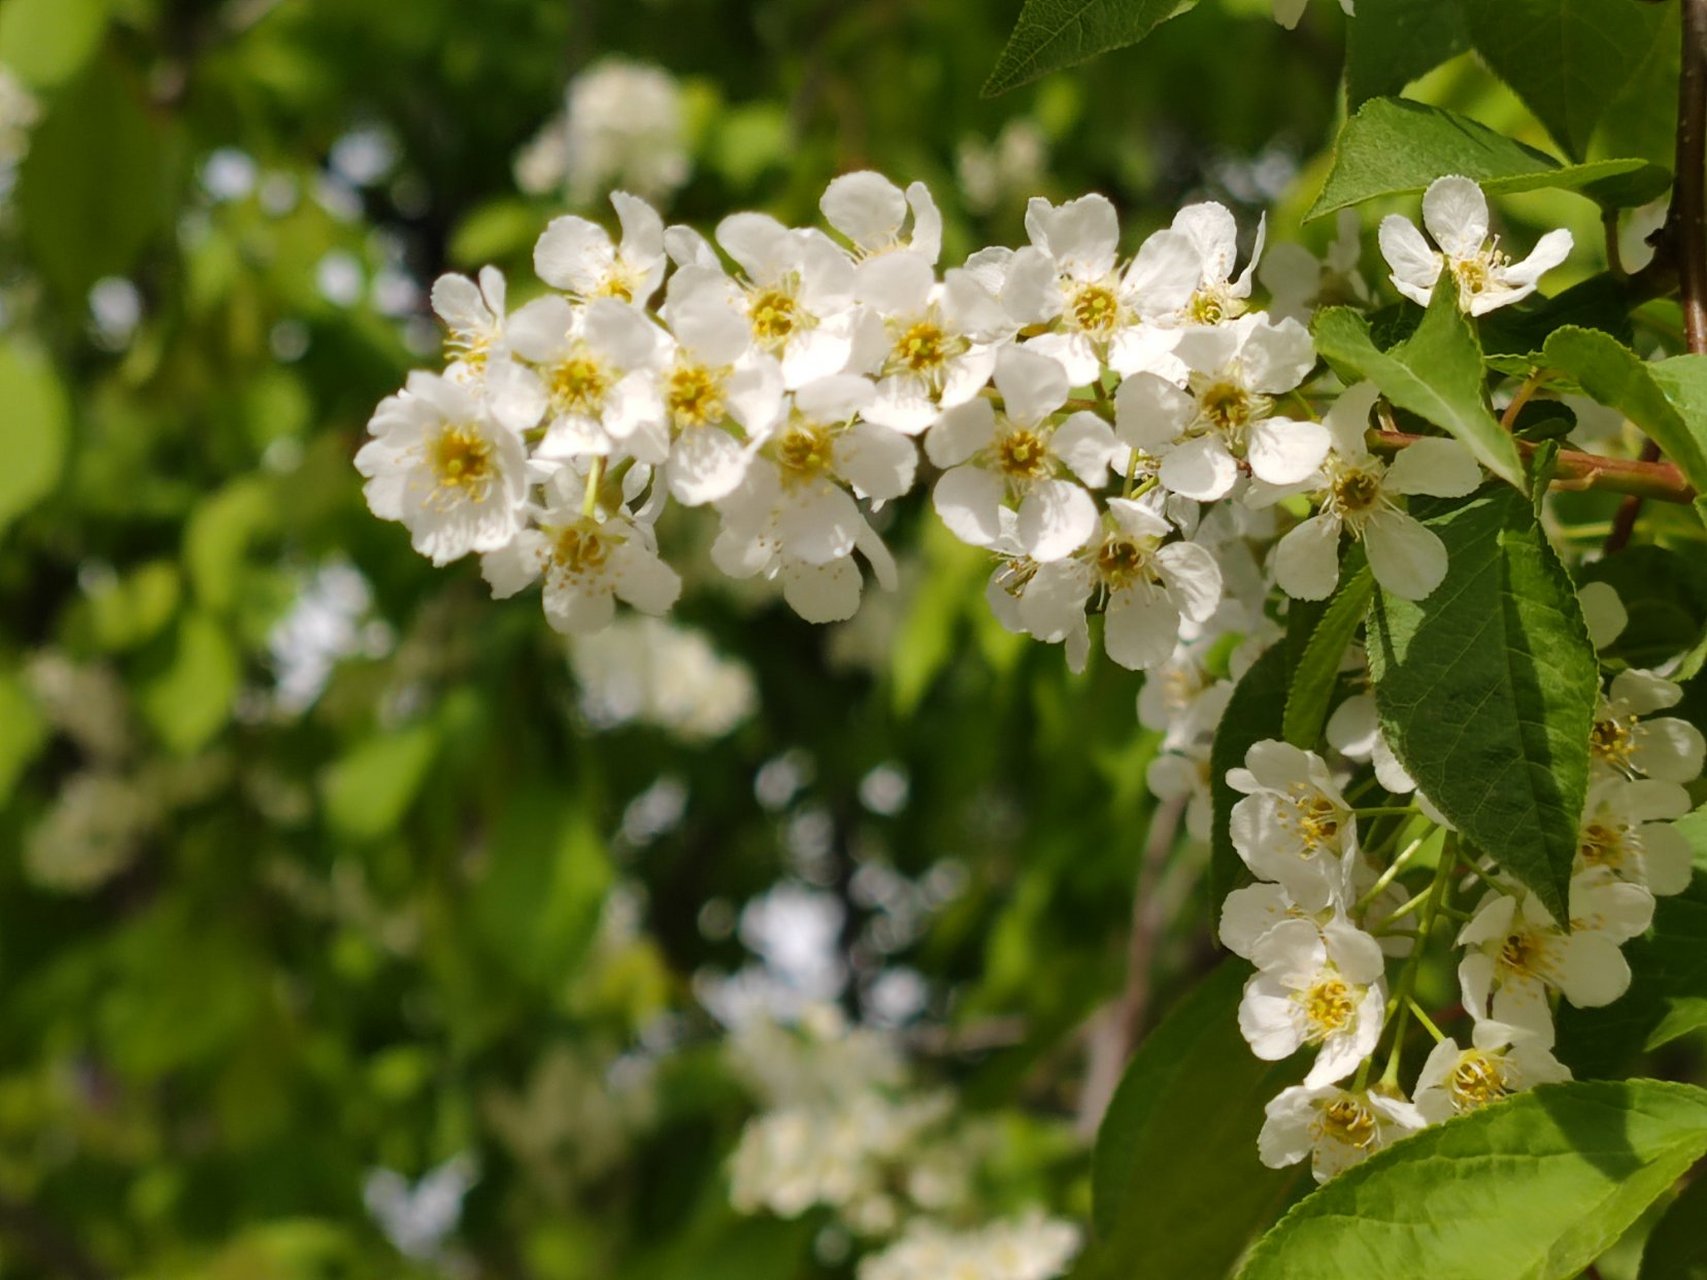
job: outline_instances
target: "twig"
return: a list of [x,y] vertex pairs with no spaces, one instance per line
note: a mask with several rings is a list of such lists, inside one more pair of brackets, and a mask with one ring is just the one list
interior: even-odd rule
[[[1572,450],[1560,450],[1553,479],[1553,487],[1573,490],[1592,489],[1629,494],[1686,504],[1694,500],[1695,494],[1674,464],[1647,458],[1641,460],[1619,459]],[[1371,448],[1390,453],[1427,437],[1396,431],[1375,431],[1370,434]],[[1534,441],[1515,440],[1520,452],[1527,456],[1538,448]]]
[[[1676,262],[1687,349],[1694,354],[1707,353],[1707,0],[1682,0],[1682,47],[1673,195],[1661,236]],[[1603,549],[1608,555],[1623,549],[1632,537],[1644,495],[1633,492],[1620,506]],[[1650,439],[1643,448],[1642,461],[1655,462],[1661,457],[1658,445]]]
[[1115,1091],[1144,1024],[1153,993],[1153,963],[1167,913],[1164,897],[1156,891],[1184,814],[1184,799],[1163,801],[1154,814],[1141,859],[1134,895],[1132,924],[1128,947],[1126,984],[1119,999],[1105,1010],[1090,1045],[1090,1060],[1080,1100],[1078,1128],[1087,1135],[1094,1133]]

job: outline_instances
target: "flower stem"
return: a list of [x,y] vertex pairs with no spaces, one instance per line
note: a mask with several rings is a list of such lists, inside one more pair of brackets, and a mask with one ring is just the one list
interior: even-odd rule
[[594,457],[587,476],[582,508],[583,519],[591,519],[595,514],[604,472],[604,457]]
[[1392,882],[1417,854],[1426,842],[1426,837],[1413,841],[1381,874],[1372,886],[1353,905],[1353,912],[1361,911],[1376,899]]
[[1407,1001],[1412,1014],[1423,1028],[1428,1032],[1437,1044],[1443,1042],[1448,1038],[1413,998]]
[[1389,1005],[1393,1034],[1388,1060],[1381,1079],[1383,1085],[1393,1087],[1397,1085],[1407,1024],[1414,1005],[1413,996],[1417,975],[1438,913],[1444,903],[1457,853],[1455,840],[1449,835],[1443,849],[1429,890],[1423,918],[1419,925],[1419,938],[1401,974]]

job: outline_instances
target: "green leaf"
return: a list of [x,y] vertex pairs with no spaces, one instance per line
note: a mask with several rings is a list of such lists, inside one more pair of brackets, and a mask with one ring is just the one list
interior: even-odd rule
[[1475,179],[1488,193],[1517,192],[1548,188],[1576,189],[1602,203],[1621,207],[1645,202],[1666,191],[1670,176],[1661,168],[1641,159],[1611,159],[1567,166],[1543,152],[1501,135],[1467,116],[1408,100],[1385,97],[1367,101],[1343,127],[1336,145],[1334,166],[1306,221],[1377,198],[1422,193],[1436,178],[1453,173]]
[[1369,1280],[1371,1276],[1426,1277],[1437,1280],[1568,1280],[1600,1256],[1707,1148],[1707,1090],[1669,1082],[1639,1080],[1546,1085],[1412,1135],[1338,1177],[1300,1202],[1254,1249],[1238,1280]]
[[436,722],[425,722],[382,736],[366,739],[330,766],[321,775],[320,788],[327,825],[338,836],[352,840],[372,840],[395,830],[418,794],[440,745],[440,731]]
[[[1134,1277],[1212,1277],[1225,1275],[1255,1235],[1273,1222],[1306,1175],[1301,1168],[1272,1171],[1259,1163],[1256,1144],[1267,1102],[1302,1075],[1295,1062],[1267,1063],[1251,1054],[1238,1028],[1237,1009],[1249,966],[1229,958],[1198,985],[1142,1043],[1110,1105],[1097,1136],[1093,1180],[1093,1220],[1099,1238],[1074,1271],[1072,1280],[1130,1280]],[[1190,1151],[1190,1164],[1182,1169],[1178,1155]]]
[[98,47],[105,30],[108,16],[106,0],[9,0],[0,7],[0,63],[26,84],[37,89],[49,89],[74,76]]
[[0,807],[9,798],[18,777],[40,752],[48,739],[48,726],[22,677],[16,671],[0,671]]
[[1682,356],[1655,363],[1646,362],[1606,333],[1593,329],[1565,328],[1555,331],[1544,344],[1542,355],[1546,364],[1573,378],[1591,398],[1624,414],[1654,440],[1698,491],[1707,491],[1707,405],[1707,356]]
[[1343,580],[1308,641],[1294,674],[1285,707],[1284,735],[1287,742],[1306,750],[1314,750],[1322,734],[1345,652],[1367,614],[1374,590],[1373,578],[1366,565]]
[[[1614,587],[1627,614],[1626,627],[1601,651],[1601,658],[1644,669],[1657,668],[1695,647],[1707,627],[1707,565],[1697,554],[1687,554],[1650,544],[1639,544],[1577,568],[1574,574],[1580,583],[1601,582]],[[1690,674],[1680,670],[1670,678],[1680,681],[1690,679]]]
[[1229,828],[1232,807],[1242,797],[1226,783],[1226,771],[1244,765],[1246,754],[1254,742],[1282,737],[1292,663],[1285,644],[1277,644],[1261,655],[1239,680],[1217,727],[1211,747],[1211,789],[1213,820],[1208,888],[1215,916],[1228,893],[1250,879],[1248,870],[1232,844]]
[[102,277],[127,274],[165,216],[168,167],[164,141],[122,73],[98,60],[81,79],[65,88],[35,132],[19,173],[16,200],[22,219],[24,239],[39,268],[70,306],[82,308],[90,285]]
[[189,580],[199,601],[211,611],[228,612],[237,602],[240,575],[253,542],[267,534],[279,518],[273,486],[265,477],[250,474],[237,479],[196,506],[185,524],[183,554]]
[[1643,1250],[1639,1280],[1707,1280],[1707,1181],[1699,1172],[1667,1209],[1650,1234]]
[[983,89],[984,97],[994,96],[1037,79],[1050,72],[1080,63],[1104,52],[1139,42],[1160,24],[1194,6],[1197,0],[1027,0],[1005,47]]
[[225,725],[236,697],[240,676],[239,658],[228,632],[217,620],[199,611],[183,615],[162,656],[137,684],[138,708],[162,742],[179,755],[190,755],[203,748]]
[[0,456],[6,457],[6,466],[0,469],[0,533],[8,523],[51,493],[61,476],[70,432],[70,407],[64,390],[52,366],[35,348],[19,342],[0,342],[0,406]]
[[1465,27],[1478,53],[1492,71],[1512,87],[1569,156],[1585,156],[1590,138],[1605,113],[1652,56],[1657,44],[1668,36],[1664,6],[1623,0],[1499,0],[1498,4],[1474,0],[1461,6]]
[[1444,429],[1467,446],[1486,468],[1521,489],[1527,483],[1515,443],[1484,404],[1482,355],[1472,325],[1459,309],[1455,287],[1444,276],[1413,336],[1384,352],[1375,347],[1366,318],[1350,308],[1330,308],[1318,313],[1314,327],[1318,350],[1331,364],[1342,365],[1375,383],[1390,401]]
[[1370,614],[1368,652],[1383,729],[1394,750],[1421,789],[1472,845],[1490,854],[1537,894],[1557,919],[1566,919],[1566,893],[1586,791],[1590,727],[1599,688],[1599,670],[1571,583],[1546,539],[1525,494],[1493,486],[1424,520],[1447,546],[1452,568],[1442,586],[1420,603],[1378,592]]
[[1359,0],[1355,21],[1346,24],[1346,83],[1349,108],[1354,110],[1370,98],[1399,93],[1411,82],[1469,47],[1458,5],[1437,0]]

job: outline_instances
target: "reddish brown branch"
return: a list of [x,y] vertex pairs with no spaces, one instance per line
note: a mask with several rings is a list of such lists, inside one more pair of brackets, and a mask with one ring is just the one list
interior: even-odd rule
[[[1602,490],[1685,504],[1694,501],[1695,493],[1674,464],[1645,458],[1638,460],[1614,458],[1572,450],[1561,450],[1557,456],[1552,482],[1554,488],[1572,490]],[[1403,432],[1382,430],[1369,433],[1371,447],[1382,452],[1394,452],[1426,437]],[[1533,441],[1516,440],[1517,448],[1528,457],[1538,447]]]

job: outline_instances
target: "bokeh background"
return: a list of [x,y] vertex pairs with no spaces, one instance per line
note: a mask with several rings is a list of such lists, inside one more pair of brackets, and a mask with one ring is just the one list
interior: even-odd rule
[[[1104,664],[1069,679],[1059,653],[1001,632],[982,603],[987,564],[911,505],[886,514],[904,582],[843,626],[809,628],[766,592],[705,572],[705,526],[687,519],[662,531],[689,584],[676,615],[566,647],[529,597],[491,602],[472,562],[436,571],[366,510],[351,462],[373,404],[439,349],[425,293],[438,272],[499,264],[525,298],[533,238],[559,212],[607,218],[610,187],[634,189],[702,230],[741,207],[805,223],[831,176],[864,166],[930,184],[945,212],[949,263],[985,244],[1022,242],[1025,198],[1103,191],[1123,209],[1129,248],[1188,199],[1215,198],[1320,251],[1336,228],[1298,225],[1330,158],[1346,23],[1327,2],[1287,34],[1260,0],[1210,0],[1134,49],[991,101],[979,97],[1018,0],[0,0],[0,1276],[230,1280],[403,1276],[782,1280],[852,1274],[848,1241],[823,1219],[736,1212],[728,1158],[760,1099],[723,1047],[729,1028],[821,1004],[889,1035],[979,1134],[978,1196],[990,1215],[1035,1205],[1078,1219],[1088,1207],[1085,1085],[1094,1014],[1124,983],[1133,884],[1153,807],[1143,777],[1156,743],[1133,713],[1139,678]],[[1151,887],[1164,921],[1151,977],[1159,1009],[1210,960],[1198,850],[1185,842]],[[1415,90],[1499,126],[1534,127],[1466,58]],[[1554,192],[1508,203],[1516,233],[1567,223],[1592,271],[1601,229],[1589,204]],[[1606,152],[1668,159],[1671,120],[1624,110],[1602,132]],[[1626,230],[1628,262],[1640,262],[1640,218]]]

